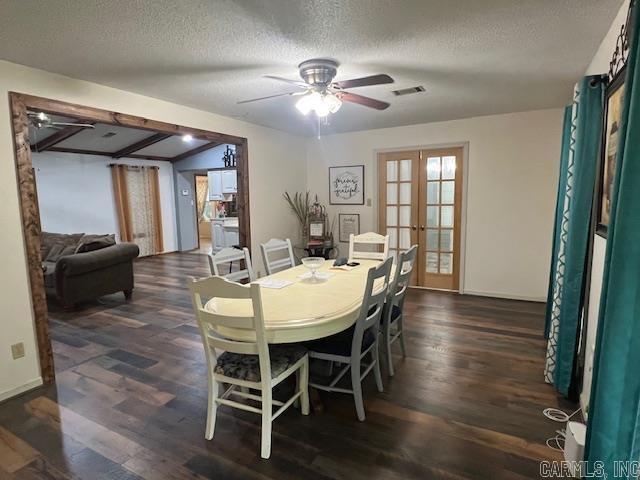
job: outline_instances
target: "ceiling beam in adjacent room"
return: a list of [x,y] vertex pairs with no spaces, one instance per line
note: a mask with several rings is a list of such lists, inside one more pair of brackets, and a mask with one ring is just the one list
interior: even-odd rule
[[174,157],[170,159],[173,162],[175,162],[189,157],[208,150],[224,144],[224,143],[214,141],[200,146],[191,150],[185,152]]
[[[55,145],[86,129],[86,127],[77,126],[70,126],[60,130],[55,133],[31,146],[31,151],[42,152],[49,149]],[[86,125],[88,122],[83,122],[82,124]],[[89,124],[94,125],[95,121]]]
[[123,148],[114,153],[113,153],[112,157],[117,159],[119,158],[131,156],[131,154],[142,149],[166,139],[172,136],[172,135],[164,133],[156,133],[133,144]]

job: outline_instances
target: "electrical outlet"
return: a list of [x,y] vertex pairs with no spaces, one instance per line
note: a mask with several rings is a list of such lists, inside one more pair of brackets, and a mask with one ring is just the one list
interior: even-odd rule
[[24,344],[21,342],[11,346],[11,348],[13,359],[17,359],[21,358],[25,356]]

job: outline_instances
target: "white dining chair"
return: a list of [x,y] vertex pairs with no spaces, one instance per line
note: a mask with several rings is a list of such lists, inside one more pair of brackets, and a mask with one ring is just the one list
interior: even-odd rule
[[409,249],[399,254],[397,259],[395,273],[389,287],[382,317],[382,326],[381,330],[383,338],[388,369],[390,377],[394,375],[394,370],[391,347],[395,341],[400,340],[402,356],[406,357],[406,349],[403,332],[403,308],[407,290],[410,284],[414,266],[416,261],[418,245],[414,245]]
[[[345,365],[330,381],[321,384],[311,381],[310,386],[325,391],[352,394],[354,398],[357,416],[360,421],[365,421],[365,415],[361,383],[368,374],[373,370],[378,391],[383,392],[383,387],[379,361],[379,332],[384,303],[388,287],[393,258],[388,258],[378,266],[369,270],[360,311],[354,326],[334,335],[305,343],[310,358],[317,359]],[[338,387],[338,382],[350,371],[351,373],[351,389]],[[370,355],[370,362],[363,365],[366,355]]]
[[[295,266],[295,259],[290,239],[279,239],[272,238],[268,242],[260,244],[263,260],[267,275]],[[273,255],[278,256],[281,258],[273,259]]]
[[[249,250],[245,247],[241,249],[229,247],[226,247],[216,253],[208,256],[211,274],[215,276],[220,276],[236,282],[247,279],[250,283],[256,279],[252,265]],[[233,262],[240,262],[241,269],[236,271],[232,271]],[[229,273],[221,273],[221,265],[228,266]],[[242,262],[244,262],[244,268],[242,268]]]
[[[200,280],[191,280],[188,284],[202,339],[207,364],[208,380],[208,399],[205,438],[210,441],[214,435],[217,410],[220,404],[260,414],[262,418],[261,445],[261,458],[269,458],[271,451],[271,436],[272,422],[291,405],[299,399],[302,415],[309,415],[308,375],[309,368],[307,351],[303,346],[296,344],[268,345],[266,340],[260,286],[256,284],[240,285],[219,277],[211,277]],[[248,316],[229,316],[217,314],[205,309],[206,301],[214,297],[218,299],[242,299],[251,301],[253,313]],[[272,389],[295,372],[297,383],[294,394],[284,402],[273,399]],[[255,341],[242,342],[221,337],[215,333],[215,328],[227,326],[252,332],[251,338],[255,337]],[[260,408],[230,398],[260,402]],[[225,350],[222,354],[216,356],[216,349]],[[249,392],[252,390],[258,391],[258,395]],[[225,391],[223,384],[230,385]],[[274,412],[274,406],[280,407]]]
[[[385,260],[388,256],[389,252],[389,235],[383,235],[373,232],[369,232],[357,235],[350,234],[349,241],[349,262],[361,259]],[[372,246],[377,249],[370,251],[356,251],[357,245],[365,245]],[[376,251],[381,247],[382,247],[382,251]]]

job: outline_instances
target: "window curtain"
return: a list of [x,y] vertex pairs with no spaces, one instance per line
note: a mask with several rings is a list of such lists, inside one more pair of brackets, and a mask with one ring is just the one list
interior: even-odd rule
[[560,236],[562,224],[564,203],[563,203],[567,177],[567,170],[571,132],[571,124],[572,106],[567,106],[564,111],[563,130],[558,187],[555,217],[550,271],[545,322],[545,338],[549,339],[549,335],[551,324],[551,319],[554,306],[554,300],[559,301],[558,297],[554,297],[554,293],[559,294],[558,289],[554,289],[557,269],[561,260],[558,259],[558,251],[560,243]]
[[547,351],[544,376],[547,382],[554,384],[559,392],[568,397],[572,381],[578,345],[578,337],[584,299],[584,287],[593,195],[599,152],[601,130],[604,88],[600,76],[584,77],[574,90],[574,99],[571,107],[568,146],[566,161],[560,176],[557,211],[561,209],[561,219],[556,218],[556,228],[557,242],[554,246],[552,270],[553,276],[547,314],[549,318]]
[[[639,16],[637,2],[632,2],[630,29],[630,45],[625,82],[624,103],[622,113],[606,254],[604,276],[599,315],[599,326],[596,344],[585,457],[589,462],[602,461],[609,478],[614,478],[614,461],[640,461],[640,230],[640,95]],[[620,478],[636,478],[624,476]]]
[[158,171],[158,167],[142,167],[122,165],[111,165],[114,194],[121,241],[136,243],[140,249],[140,256],[146,256],[161,253],[164,249],[163,244],[162,223]]

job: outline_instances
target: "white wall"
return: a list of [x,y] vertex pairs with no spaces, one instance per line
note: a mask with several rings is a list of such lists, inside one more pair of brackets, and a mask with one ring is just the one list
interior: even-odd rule
[[57,233],[115,234],[120,242],[118,222],[113,191],[111,172],[107,165],[114,163],[133,165],[156,166],[158,170],[162,219],[164,252],[177,251],[177,240],[173,175],[173,168],[171,162],[131,159],[123,158],[116,160],[103,156],[50,152],[32,153],[32,159],[35,170],[42,230]]
[[[19,207],[9,106],[7,99],[8,92],[13,91],[142,116],[156,120],[240,136],[248,138],[252,248],[255,265],[261,265],[258,243],[274,236],[292,236],[296,234],[295,218],[287,212],[282,199],[282,191],[304,190],[306,185],[305,140],[279,131],[164,101],[6,62],[0,61],[0,108],[0,225],[0,250],[3,254],[0,281],[0,376],[0,398],[7,397],[37,383],[40,379],[26,260]],[[10,354],[10,344],[25,342],[25,357],[14,361]]]
[[[468,143],[468,166],[465,173],[468,183],[466,203],[466,248],[463,283],[465,293],[534,300],[546,300],[561,138],[563,109],[547,110],[481,117],[444,122],[365,131],[327,136],[309,142],[307,184],[312,193],[318,194],[320,201],[328,204],[328,166],[365,164],[365,197],[372,200],[372,206],[329,206],[329,215],[339,213],[360,213],[361,231],[377,230],[377,188],[376,149],[404,149],[417,146],[437,146]],[[342,254],[346,253],[346,245],[341,245]]]
[[[604,260],[606,248],[606,239],[595,234],[592,261],[591,285],[588,293],[589,297],[588,323],[587,327],[586,344],[585,369],[583,379],[583,387],[580,397],[580,401],[583,411],[587,412],[591,388],[593,361],[593,357],[597,332],[597,324],[604,269]],[[600,74],[608,72],[610,59],[616,46],[616,42],[621,26],[625,22],[629,5],[629,0],[625,0],[590,64],[584,75]]]

